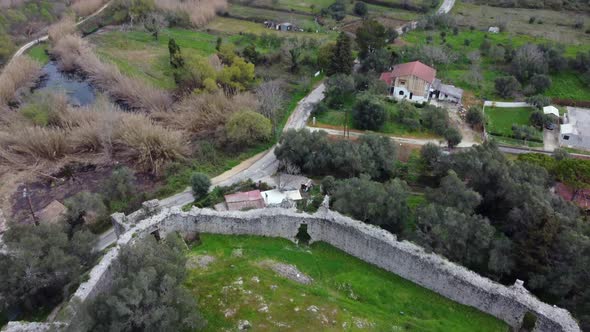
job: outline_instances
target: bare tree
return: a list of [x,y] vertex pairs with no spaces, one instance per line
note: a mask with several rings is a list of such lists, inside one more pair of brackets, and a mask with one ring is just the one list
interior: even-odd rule
[[467,74],[465,78],[466,78],[468,82],[474,86],[479,87],[481,84],[483,80],[483,76],[479,65],[475,64],[471,66],[470,70]]
[[301,169],[296,165],[288,161],[281,161],[279,167],[280,172],[278,176],[278,187],[281,191],[286,189],[298,178],[300,173],[301,173]]
[[276,134],[278,113],[283,106],[285,101],[284,88],[284,81],[278,79],[274,80],[268,81],[260,85],[256,90],[256,96],[259,103],[258,112],[262,114],[271,120],[273,128],[273,133]]
[[481,55],[478,49],[467,54],[467,58],[468,58],[471,64],[479,64],[481,61]]
[[161,15],[157,13],[153,12],[147,15],[143,20],[143,25],[146,30],[157,40],[159,36],[159,32],[166,26],[166,19]]

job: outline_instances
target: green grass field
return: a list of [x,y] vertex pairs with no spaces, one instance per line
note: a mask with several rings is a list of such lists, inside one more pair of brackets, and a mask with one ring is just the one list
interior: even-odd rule
[[[388,112],[387,119],[381,128],[377,132],[384,134],[403,137],[426,138],[437,138],[438,136],[429,131],[424,130],[420,131],[412,130],[406,126],[400,123],[395,121],[395,115],[398,111],[397,104],[389,103],[385,103],[387,114]],[[316,124],[319,126],[325,125],[326,126],[338,128],[343,128],[346,121],[346,113],[348,110],[348,126],[352,129],[357,129],[351,116],[353,100],[350,100],[341,110],[329,110],[316,115]]]
[[[491,59],[486,57],[482,57],[481,70],[483,79],[479,86],[472,83],[468,74],[471,66],[466,56],[471,52],[478,50],[487,36],[491,44],[504,45],[511,44],[518,47],[528,43],[538,44],[551,42],[550,40],[523,34],[516,34],[509,32],[493,34],[477,30],[471,31],[467,29],[461,29],[456,36],[451,31],[447,31],[445,36],[446,46],[459,55],[459,59],[451,64],[437,66],[437,76],[446,82],[457,86],[474,93],[476,97],[494,100],[504,100],[495,93],[494,81],[497,77],[508,75],[508,69],[495,64]],[[579,100],[590,100],[590,89],[580,79],[576,73],[567,71],[563,72],[550,74],[553,83],[550,89],[543,94],[555,98],[565,98]],[[403,36],[404,41],[413,45],[426,45],[428,37],[432,39],[431,45],[441,45],[443,38],[438,31],[422,31],[414,30]],[[574,44],[565,44],[565,57],[574,58],[578,52],[590,51],[590,43],[580,45]],[[469,40],[469,45],[465,45],[465,40]],[[400,45],[392,48],[400,49]]]
[[[458,24],[462,26],[473,26],[479,29],[486,29],[491,26],[497,26],[499,21],[504,20],[507,24],[507,28],[508,34],[515,36],[522,35],[526,35],[543,39],[558,43],[587,48],[590,43],[590,34],[584,33],[590,17],[586,14],[586,26],[583,30],[573,28],[577,18],[585,13],[581,12],[571,12],[564,10],[534,9],[528,8],[507,8],[478,5],[461,1],[456,1],[454,6],[452,12]],[[528,23],[531,17],[535,18],[534,23]]]
[[504,108],[486,107],[484,111],[487,121],[487,132],[494,133],[505,136],[512,136],[512,124],[523,125],[530,125],[529,119],[534,110],[530,107],[512,108]]
[[175,87],[171,68],[169,64],[168,44],[169,38],[174,38],[184,52],[189,52],[206,56],[214,53],[217,36],[203,32],[183,29],[164,29],[160,34],[159,39],[155,40],[149,33],[142,31],[131,31],[127,32],[113,31],[92,35],[89,40],[97,46],[96,50],[100,57],[117,65],[124,74],[140,78],[160,88],[171,89]]
[[[337,331],[348,330],[395,331],[509,331],[506,324],[473,308],[458,304],[408,281],[350,256],[324,243],[316,243],[308,247],[299,247],[287,240],[249,236],[228,236],[204,234],[201,238],[202,244],[191,249],[190,256],[211,256],[216,259],[205,268],[200,267],[190,270],[186,285],[199,300],[199,306],[209,323],[207,331],[235,329],[239,320],[248,320],[252,325],[252,331]],[[259,265],[262,260],[271,260],[296,266],[299,270],[313,278],[312,285],[304,285],[278,275],[269,268]],[[307,310],[312,306],[317,307],[317,311]],[[235,254],[241,249],[241,256]]]

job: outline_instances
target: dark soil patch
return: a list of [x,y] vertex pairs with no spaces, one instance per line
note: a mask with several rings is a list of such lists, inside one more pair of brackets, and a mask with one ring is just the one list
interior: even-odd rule
[[[75,163],[77,164],[70,164],[68,168],[63,168],[57,172],[50,175],[60,180],[51,179],[47,177],[40,178],[36,182],[28,183],[27,187],[27,191],[31,199],[31,203],[34,211],[38,211],[46,206],[54,200],[63,203],[65,199],[74,195],[79,192],[83,191],[98,192],[102,183],[109,177],[116,166],[114,165],[99,165]],[[12,216],[14,221],[21,222],[31,221],[29,204],[27,198],[23,197],[23,192],[25,188],[25,184],[21,184],[11,197],[12,207]],[[135,173],[137,192],[151,192],[158,184],[158,179],[149,173]]]

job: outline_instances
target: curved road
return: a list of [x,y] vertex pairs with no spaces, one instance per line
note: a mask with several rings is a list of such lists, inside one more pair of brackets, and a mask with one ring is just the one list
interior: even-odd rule
[[[23,54],[29,49],[37,44],[48,40],[48,35],[45,35],[26,44],[20,47],[15,53],[12,57],[11,60]],[[85,22],[91,18],[94,17],[99,14],[103,11],[110,5],[111,1],[109,1],[106,3],[100,8],[95,12],[91,14],[75,24],[77,26],[84,23]]]
[[[275,156],[274,147],[243,162],[239,165],[228,171],[212,179],[212,186],[225,186],[249,179],[256,181],[272,175],[277,171],[278,165],[278,161]],[[301,100],[285,125],[284,130],[304,128],[315,103],[321,101],[324,97],[325,85],[322,83]],[[188,188],[182,192],[164,199],[160,200],[161,205],[165,207],[182,206],[194,201],[190,188]],[[116,237],[112,228],[110,230],[102,234],[96,248],[101,251],[116,241]],[[436,14],[444,14],[449,12],[454,5],[455,0],[444,0]],[[109,2],[102,8],[91,16],[95,16],[108,6]],[[416,21],[406,24],[415,29],[417,22]],[[400,35],[404,32],[399,30]]]

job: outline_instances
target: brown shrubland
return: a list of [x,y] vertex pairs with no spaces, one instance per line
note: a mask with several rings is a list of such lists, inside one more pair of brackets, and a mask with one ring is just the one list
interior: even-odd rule
[[184,159],[188,153],[188,143],[183,138],[183,132],[166,128],[153,122],[146,114],[125,112],[103,98],[99,98],[96,104],[88,107],[51,110],[54,115],[51,123],[44,127],[32,125],[30,122],[20,121],[4,126],[0,132],[0,162],[5,164],[35,165],[41,162],[58,162],[67,157],[81,159],[89,157],[103,156],[104,162],[115,158],[129,160],[141,169],[158,174],[168,162]]
[[27,56],[20,56],[15,58],[7,64],[0,74],[0,108],[12,102],[20,102],[23,93],[29,90],[35,83],[41,74],[41,67],[39,63]]
[[92,82],[100,89],[109,95],[112,99],[128,106],[129,108],[146,111],[164,111],[171,105],[172,99],[168,93],[152,86],[145,82],[135,78],[124,75],[120,71],[115,65],[102,62],[94,53],[89,43],[78,36],[72,35],[62,37],[50,51],[59,58],[60,64],[64,70],[72,70],[77,69],[82,71],[87,74]]
[[72,3],[71,7],[78,16],[82,16],[84,17],[89,15],[96,11],[103,5],[105,1],[103,0],[77,0]]
[[169,130],[159,125],[155,124],[145,116],[141,115],[127,115],[118,122],[115,131],[115,137],[117,142],[124,147],[123,154],[128,157],[137,165],[143,169],[157,174],[161,172],[167,163],[183,159],[188,153],[188,143],[183,140],[182,132]]
[[186,0],[182,1],[178,0],[156,0],[155,3],[158,8],[165,11],[178,12],[186,12],[193,26],[200,26],[204,25],[217,15],[216,14],[226,10],[227,8],[227,0]]
[[153,116],[169,126],[191,132],[192,134],[205,135],[215,131],[219,126],[223,126],[230,115],[237,111],[245,109],[256,109],[257,105],[257,101],[253,94],[247,93],[228,96],[221,92],[213,93],[192,94],[188,96],[178,104],[176,106],[173,111],[156,113]]
[[71,15],[65,15],[62,19],[48,28],[48,37],[51,44],[54,45],[63,38],[67,36],[72,35],[77,33],[77,29],[75,23],[75,18]]

